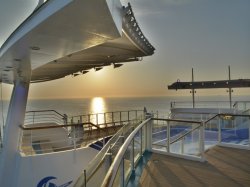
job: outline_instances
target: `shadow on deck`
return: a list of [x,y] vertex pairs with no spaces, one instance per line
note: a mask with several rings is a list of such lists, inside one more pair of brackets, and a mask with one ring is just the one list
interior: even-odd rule
[[219,187],[224,186],[229,187],[246,186],[250,187],[250,151],[216,146],[205,153],[206,162],[200,162],[187,160],[153,153],[149,161],[145,167],[140,179],[140,183],[139,186],[148,187],[165,187],[169,186],[174,187],[183,187],[188,186],[192,187],[197,186],[208,186]]

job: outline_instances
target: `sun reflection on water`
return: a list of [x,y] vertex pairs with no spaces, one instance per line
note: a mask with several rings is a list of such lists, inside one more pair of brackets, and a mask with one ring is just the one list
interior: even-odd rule
[[97,118],[97,115],[95,115],[93,116],[92,121],[96,124],[103,124],[105,120],[104,119],[104,114],[102,114],[106,112],[106,104],[104,98],[100,97],[96,97],[91,100],[91,111],[94,115],[95,114],[99,113]]

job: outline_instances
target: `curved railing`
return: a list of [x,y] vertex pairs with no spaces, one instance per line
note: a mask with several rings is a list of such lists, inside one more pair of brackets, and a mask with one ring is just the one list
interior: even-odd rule
[[123,25],[123,29],[125,32],[132,40],[144,53],[148,55],[152,55],[153,54],[155,49],[144,35],[141,30],[136,20],[130,4],[130,2],[126,8],[124,8],[124,10]]
[[[174,155],[183,155],[187,154],[184,141],[187,139],[194,138],[195,140],[195,134],[199,134],[198,142],[199,142],[198,147],[200,151],[195,154],[202,159],[200,160],[204,160],[203,156],[205,150],[206,132],[205,134],[206,127],[209,123],[217,118],[218,118],[224,122],[219,122],[217,132],[219,145],[226,146],[241,148],[250,149],[250,139],[249,135],[250,127],[250,115],[224,114],[218,114],[205,121],[194,121],[180,120],[164,119],[152,118],[147,120],[142,123],[130,134],[121,147],[113,162],[110,167],[108,172],[102,184],[102,187],[121,186],[126,186],[130,176],[135,164],[134,161],[129,162],[130,166],[128,168],[128,161],[126,157],[128,150],[134,149],[133,144],[137,134],[140,130],[146,126],[149,126],[149,130],[152,126],[151,136],[147,134],[144,138],[153,138],[153,132],[155,127],[158,128],[164,126],[164,124],[157,124],[152,121],[160,121],[167,122],[166,126],[168,127],[167,132],[167,139],[166,144],[167,151],[162,150],[160,151],[153,147],[153,140],[151,140],[152,147],[152,151],[160,153],[167,152],[164,154],[171,154],[170,145],[176,144],[178,142],[182,143],[180,146],[181,152]],[[234,145],[230,144],[223,144],[223,140],[222,136],[227,135],[223,138],[229,138],[230,135],[236,136],[235,134],[239,133],[235,127],[243,125],[246,133],[245,138],[247,143],[243,146],[233,142]],[[181,123],[182,129],[184,124],[188,125],[191,124],[196,124],[196,127],[190,129],[176,138],[176,136],[170,133],[171,131],[171,126],[175,126],[176,131],[176,123]],[[238,122],[237,124],[232,124],[233,121]],[[150,146],[146,148],[150,150]],[[148,143],[148,140],[143,141]],[[173,136],[175,139],[171,140]]]
[[112,158],[114,158],[118,153],[118,151],[122,145],[124,141],[133,130],[134,129],[144,120],[144,116],[141,116],[136,119],[131,121],[127,124],[122,127],[107,143],[103,148],[90,163],[84,170],[83,172],[77,181],[75,185],[76,187],[85,186],[83,187],[90,186],[100,186],[104,178],[110,164],[111,164]]
[[[115,157],[113,162],[109,169],[107,174],[105,178],[103,184],[102,182],[102,187],[114,186],[113,185],[118,172],[118,170],[121,164],[122,170],[124,170],[124,160],[124,156],[129,146],[131,145],[132,141],[135,141],[135,137],[137,134],[151,119],[149,118],[143,122],[137,127],[132,131],[123,144],[120,148],[119,151]],[[123,187],[126,180],[124,175],[124,171],[121,174],[120,172],[122,179],[121,181],[122,185]],[[132,171],[134,168],[131,169],[131,170]],[[117,182],[115,185],[117,186]],[[135,163],[131,164],[134,165],[134,164]],[[142,154],[141,152],[141,154],[140,157]],[[134,145],[134,142],[133,143]],[[133,157],[134,159],[134,156]],[[134,160],[133,161],[134,163]]]

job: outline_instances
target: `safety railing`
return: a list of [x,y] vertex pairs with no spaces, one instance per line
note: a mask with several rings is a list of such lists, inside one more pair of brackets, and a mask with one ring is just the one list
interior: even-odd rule
[[77,181],[75,185],[76,187],[85,186],[83,187],[90,186],[100,186],[102,181],[103,181],[106,174],[111,163],[114,158],[118,153],[123,143],[130,134],[144,119],[144,115],[142,115],[137,117],[137,119],[133,120],[132,120],[127,124],[122,127],[108,142],[103,148],[90,163],[84,170],[83,172]]
[[134,130],[127,138],[124,142],[119,151],[115,157],[114,160],[109,169],[101,186],[103,187],[120,186],[125,186],[130,176],[135,169],[136,164],[146,149],[146,142],[143,140],[146,136],[146,125],[150,120],[150,118],[143,122],[137,127]]
[[204,140],[204,123],[200,121],[183,120],[173,119],[166,119],[152,118],[152,135],[151,133],[152,141],[152,150],[160,152],[165,152],[169,154],[175,155],[179,155],[190,158],[198,160],[203,160],[204,144],[203,146]]
[[26,155],[39,154],[66,150],[73,149],[86,146],[96,140],[103,138],[103,143],[105,138],[116,133],[123,125],[130,123],[133,119],[137,119],[143,114],[143,110],[120,111],[103,113],[82,115],[69,117],[65,114],[63,115],[53,110],[42,110],[40,111],[30,111],[26,112],[24,124],[21,128],[20,151]]
[[[217,142],[216,144],[240,148],[250,149],[249,139],[250,119],[250,115],[224,114],[218,114],[205,121],[193,121],[181,120],[165,119],[151,118],[141,123],[127,138],[124,142],[113,160],[112,165],[110,159],[106,166],[109,170],[102,184],[102,187],[121,186],[126,186],[127,183],[136,166],[136,160],[143,155],[144,150],[149,150],[158,153],[173,155],[179,157],[189,158],[190,159],[199,158],[198,160],[204,160],[204,155],[206,139],[210,140],[210,138]],[[236,138],[243,138],[245,145],[238,145],[238,142],[230,142],[230,145],[227,145],[223,142],[227,141],[235,130],[236,130],[233,135],[235,138],[236,134],[241,135]],[[213,137],[210,133],[213,131],[217,131],[217,136]],[[242,130],[243,127],[244,133],[237,133],[237,130]],[[159,140],[154,137],[155,133],[158,133]],[[156,121],[160,121],[161,123],[156,123]],[[138,153],[134,151],[138,149]],[[111,157],[110,153],[107,157]],[[96,187],[100,185],[92,185]],[[236,125],[238,129],[235,129]]]
[[[223,108],[228,108],[229,110],[230,106],[230,105],[229,101],[196,101],[195,106],[195,108],[218,108],[216,109]],[[171,109],[174,108],[193,108],[193,104],[194,103],[185,101],[181,101],[175,102],[177,101],[174,101],[170,102],[170,104]]]
[[75,123],[79,123],[90,122],[97,125],[101,127],[106,127],[118,125],[123,125],[127,123],[132,120],[136,119],[140,116],[143,115],[144,111],[142,110],[130,110],[128,111],[117,111],[101,113],[90,114],[73,116],[67,117],[67,123],[70,124]]
[[233,107],[237,110],[242,112],[243,113],[250,110],[250,101],[236,101],[233,105]]
[[[19,146],[19,151],[25,155],[43,154],[46,153],[62,151],[67,150],[74,149],[86,146],[95,140],[103,139],[104,142],[106,137],[113,134],[117,131],[114,129],[109,129],[105,128],[105,129],[99,127],[91,123],[83,123],[79,124],[57,125],[48,125],[32,127],[32,126],[26,127],[28,126],[20,126],[21,130],[21,136]],[[95,130],[90,129],[89,127],[94,127]]]
[[[223,146],[241,148],[246,149],[250,149],[250,115],[246,115],[242,114],[243,115],[237,114],[218,114],[216,115],[210,119],[205,122],[207,124],[211,121],[217,121],[218,123],[217,129],[218,133],[218,144]],[[212,129],[213,132],[217,131],[214,129]]]
[[63,115],[58,112],[54,110],[40,110],[38,111],[27,111],[25,115],[25,117],[24,124],[27,125],[44,124],[49,124],[47,123],[54,124],[63,125],[67,124],[67,116],[65,115]]

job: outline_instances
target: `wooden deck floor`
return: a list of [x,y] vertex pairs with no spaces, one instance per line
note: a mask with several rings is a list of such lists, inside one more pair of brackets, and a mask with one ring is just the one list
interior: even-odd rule
[[194,187],[198,186],[225,187],[236,187],[243,186],[250,187],[250,151],[230,148],[220,147],[217,146],[212,149],[206,152],[205,156],[207,161],[203,162],[191,161],[158,154],[153,154],[150,160],[147,164],[141,176],[139,186],[144,187]]

